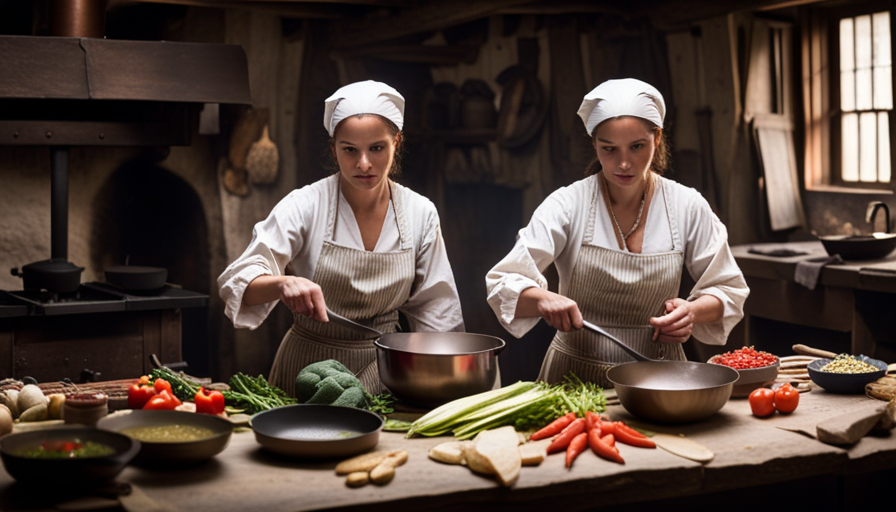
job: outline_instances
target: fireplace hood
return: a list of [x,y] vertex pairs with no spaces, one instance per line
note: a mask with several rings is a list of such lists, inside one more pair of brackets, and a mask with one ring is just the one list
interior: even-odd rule
[[251,104],[246,54],[239,45],[154,41],[128,41],[88,37],[0,36],[0,145],[83,146],[190,145],[190,106],[198,104]]

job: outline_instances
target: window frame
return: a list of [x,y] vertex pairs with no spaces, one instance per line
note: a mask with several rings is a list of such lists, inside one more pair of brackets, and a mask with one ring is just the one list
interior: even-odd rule
[[[842,160],[841,130],[843,113],[840,107],[840,70],[839,25],[841,19],[884,11],[890,11],[891,56],[896,56],[896,12],[888,0],[872,0],[848,5],[811,7],[803,20],[804,30],[801,43],[803,58],[804,98],[806,146],[805,157],[805,187],[810,190],[838,190],[861,193],[876,192],[892,193],[896,188],[896,159],[890,158],[891,180],[886,182],[843,181],[841,172]],[[889,110],[888,120],[891,156],[896,146],[896,108]],[[896,99],[896,61],[891,66],[891,85]]]
[[[829,23],[828,34],[837,34],[837,37],[830,37],[828,41],[831,66],[831,72],[829,77],[830,97],[832,101],[830,128],[831,132],[831,162],[832,166],[831,185],[848,188],[892,190],[896,167],[896,163],[893,158],[890,159],[891,177],[890,182],[865,182],[861,181],[849,182],[842,179],[842,146],[841,133],[843,112],[840,106],[840,71],[839,67],[840,57],[839,24],[841,19],[848,18],[885,11],[890,11],[891,56],[895,54],[893,42],[894,28],[894,13],[889,7],[889,2],[876,1],[831,9],[828,21]],[[896,126],[894,119],[895,109],[890,109],[888,114],[890,143],[891,152],[895,145],[894,130]],[[896,97],[896,76],[893,72],[896,67],[891,64],[891,85],[894,89],[894,97]]]

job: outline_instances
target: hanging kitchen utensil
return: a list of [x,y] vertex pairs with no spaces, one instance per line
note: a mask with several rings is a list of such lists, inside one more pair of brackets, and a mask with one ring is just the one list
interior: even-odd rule
[[279,164],[279,156],[277,146],[273,143],[269,137],[269,126],[265,125],[260,139],[251,145],[246,158],[246,170],[248,174],[249,181],[255,184],[271,184],[275,182],[278,174]]
[[638,361],[615,366],[608,371],[607,378],[613,383],[618,397],[624,408],[634,415],[647,420],[663,423],[679,423],[699,421],[713,415],[726,404],[731,395],[734,383],[739,377],[737,371],[726,366],[686,361],[659,361],[650,359],[627,345],[603,329],[586,321],[584,327],[607,338]]

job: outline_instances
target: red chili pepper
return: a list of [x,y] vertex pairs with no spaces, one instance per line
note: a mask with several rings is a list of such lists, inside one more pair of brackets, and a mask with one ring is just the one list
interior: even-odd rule
[[608,434],[615,434],[616,430],[616,422],[608,421],[599,421],[600,432],[600,436],[602,437]]
[[773,365],[778,361],[777,357],[767,352],[755,350],[752,346],[750,346],[715,356],[710,361],[737,369],[744,369],[755,368]]
[[595,428],[600,426],[600,419],[599,415],[591,411],[587,411],[585,416],[586,426],[586,431],[589,431]]
[[571,423],[577,418],[574,413],[571,412],[555,420],[547,426],[536,432],[530,437],[530,441],[534,441],[551,437],[560,433]]
[[144,410],[174,410],[177,406],[181,405],[181,401],[175,396],[166,390],[162,390],[161,392],[151,398],[143,407]]
[[152,384],[149,380],[148,376],[143,376],[128,388],[128,407],[131,409],[141,409],[156,393]]
[[588,441],[589,445],[596,455],[605,459],[622,464],[625,463],[618,450],[615,446],[610,446],[602,441],[597,430],[595,429],[588,433]]
[[614,422],[617,431],[621,429],[625,431],[632,436],[645,439],[648,439],[648,436],[645,435],[631,427],[621,421],[616,421],[618,422]]
[[582,432],[573,438],[568,447],[566,453],[566,468],[569,469],[574,461],[584,450],[587,446],[588,442],[588,435],[586,432]]
[[611,447],[615,447],[615,438],[614,434],[606,434],[608,435],[600,436],[600,440],[604,443]]
[[193,398],[196,406],[196,412],[205,414],[218,415],[224,412],[225,406],[225,400],[223,395],[220,391],[214,390],[207,390],[202,386]]
[[655,442],[645,436],[641,435],[641,437],[636,436],[631,432],[638,432],[622,423],[617,423],[616,428],[616,439],[625,444],[646,448],[656,448]]
[[573,438],[584,431],[585,427],[585,421],[581,418],[577,418],[565,428],[547,448],[547,453],[549,454],[561,451],[567,448],[571,442]]

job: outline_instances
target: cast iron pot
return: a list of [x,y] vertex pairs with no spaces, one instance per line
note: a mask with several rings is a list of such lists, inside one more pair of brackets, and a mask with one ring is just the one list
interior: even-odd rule
[[497,355],[505,348],[505,342],[498,337],[469,333],[443,332],[384,333],[356,323],[328,310],[330,320],[371,336],[377,349],[378,374],[383,383],[396,398],[409,404],[425,407],[435,407],[454,400],[493,389],[498,375]]
[[613,383],[620,401],[624,408],[634,415],[646,420],[661,423],[683,423],[699,421],[708,418],[720,410],[730,398],[734,384],[739,378],[738,371],[726,366],[688,361],[659,361],[650,359],[628,346],[601,328],[585,321],[585,327],[610,339],[638,361],[623,364],[610,368],[606,377]]
[[125,290],[153,290],[161,288],[165,285],[167,278],[167,269],[159,267],[131,266],[116,266],[105,269],[105,279],[109,283]]
[[56,293],[69,293],[77,291],[80,285],[80,277],[84,267],[78,267],[66,259],[58,258],[31,263],[23,266],[21,272],[17,267],[11,270],[12,275],[23,277],[23,289],[28,290],[45,290]]

